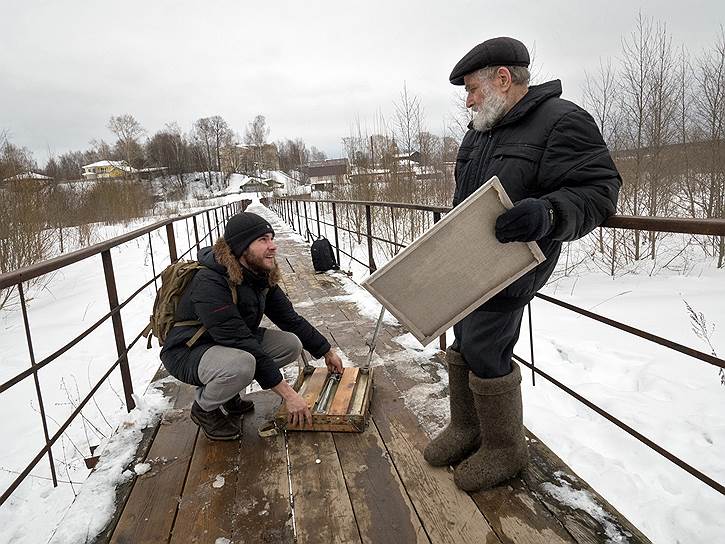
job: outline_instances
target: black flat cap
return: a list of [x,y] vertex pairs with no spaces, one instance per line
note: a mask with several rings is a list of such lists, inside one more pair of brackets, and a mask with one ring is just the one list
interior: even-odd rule
[[472,49],[456,64],[449,77],[450,82],[455,85],[464,85],[464,76],[479,69],[491,66],[523,66],[528,67],[530,63],[529,53],[525,45],[516,39],[508,37],[497,37],[485,41],[477,45]]

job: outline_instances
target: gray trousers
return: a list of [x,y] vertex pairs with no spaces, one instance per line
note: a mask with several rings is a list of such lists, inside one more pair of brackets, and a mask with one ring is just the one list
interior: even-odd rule
[[[252,382],[255,373],[256,361],[254,356],[247,352],[239,349],[216,345],[207,350],[201,358],[198,369],[199,380],[205,385],[197,388],[195,398],[202,410],[209,411],[216,409],[225,402],[241,392]],[[297,360],[302,352],[302,344],[296,335],[286,332],[267,328],[260,346],[275,361],[279,369]]]

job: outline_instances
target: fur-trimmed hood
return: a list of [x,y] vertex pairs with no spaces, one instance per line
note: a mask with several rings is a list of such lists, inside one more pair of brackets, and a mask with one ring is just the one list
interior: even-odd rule
[[269,274],[261,275],[242,267],[238,259],[234,256],[230,247],[224,238],[218,238],[213,247],[207,247],[200,250],[198,254],[198,261],[203,265],[219,273],[227,276],[233,285],[240,285],[246,276],[248,280],[254,283],[265,283],[272,287],[280,281],[280,273],[278,268],[273,271]]
[[[237,285],[241,284],[243,277],[243,273],[241,265],[238,260],[233,254],[230,247],[223,237],[217,239],[212,249],[213,259],[215,263],[224,268],[228,277],[233,284]],[[208,266],[206,262],[202,261],[200,256],[200,262],[206,266]]]

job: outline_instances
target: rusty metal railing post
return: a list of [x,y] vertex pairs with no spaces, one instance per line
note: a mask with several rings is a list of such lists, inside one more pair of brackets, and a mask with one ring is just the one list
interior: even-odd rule
[[374,260],[373,251],[373,237],[372,230],[371,209],[370,205],[365,205],[366,222],[367,230],[367,237],[368,251],[369,263],[368,267],[371,274],[377,270],[377,268]]
[[319,206],[318,202],[315,202],[315,209],[316,215],[317,229],[318,237],[322,236],[321,235],[320,223],[319,210]]
[[[54,488],[58,486],[57,477],[53,457],[49,434],[43,399],[40,386],[37,370],[34,370],[33,374],[41,419],[42,423],[45,441],[48,448],[48,456]],[[34,369],[36,365],[27,311],[22,282],[17,283],[19,293],[27,343],[31,365]]]
[[[446,351],[447,347],[447,343],[446,332],[443,332],[439,337],[439,349],[442,351]],[[434,224],[440,221],[441,217],[441,212],[433,212],[433,216]]]
[[155,291],[158,292],[158,287],[156,278],[155,265],[155,261],[153,252],[152,239],[150,231],[148,234],[149,244],[149,248],[151,260],[152,270],[152,274],[154,278],[154,281]]
[[307,202],[303,200],[303,206],[305,222],[305,240],[309,242],[309,235],[310,235],[308,223]]
[[174,223],[166,224],[166,229],[168,245],[170,258],[170,262],[173,263],[178,260],[174,229],[173,224]]
[[336,209],[336,205],[333,201],[332,205],[333,221],[335,244],[337,260],[338,265],[340,265],[340,251],[338,235],[337,214]]
[[205,215],[206,215],[209,240],[209,244],[213,244],[213,237],[211,223],[209,210],[206,210]]
[[[127,408],[129,412],[135,408],[135,402],[133,399],[133,388],[128,360],[126,352],[126,345],[120,311],[116,311],[112,316],[112,321],[117,351],[120,360],[119,365]],[[114,272],[110,250],[106,250],[101,253],[109,303],[111,311],[116,310],[119,304]]]
[[300,235],[302,234],[301,219],[299,208],[299,201],[295,201],[295,208],[297,213],[298,225],[299,230],[298,231]]
[[200,244],[199,233],[197,221],[197,217],[195,214],[192,219],[193,219],[194,232],[195,236],[196,243],[197,249]]
[[185,220],[184,218],[185,225],[185,229],[187,240],[187,249],[191,249],[191,241],[189,227],[189,221],[187,217]]
[[[215,225],[214,229],[216,230],[216,234],[218,237],[219,229],[219,223],[220,225],[219,218],[217,212],[217,208],[214,208],[213,210],[215,221]],[[213,241],[213,236],[212,239]]]
[[534,353],[533,334],[532,319],[531,302],[530,301],[527,306],[528,308],[529,337],[530,341],[530,352],[531,362],[532,382],[532,386],[535,386],[535,366]]

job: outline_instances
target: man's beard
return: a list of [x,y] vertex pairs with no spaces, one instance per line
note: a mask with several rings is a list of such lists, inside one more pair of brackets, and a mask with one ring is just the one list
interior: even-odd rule
[[245,259],[250,268],[255,272],[261,275],[270,275],[274,271],[278,269],[276,258],[273,261],[273,266],[270,268],[269,262],[261,256],[257,256],[250,253],[245,254]]
[[478,131],[486,131],[493,127],[507,112],[507,106],[505,96],[496,92],[492,89],[486,90],[486,98],[479,111],[474,110],[474,116],[472,120],[473,128]]

